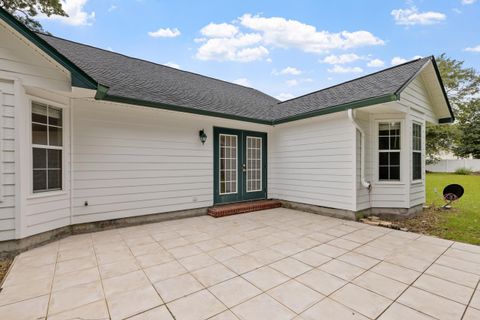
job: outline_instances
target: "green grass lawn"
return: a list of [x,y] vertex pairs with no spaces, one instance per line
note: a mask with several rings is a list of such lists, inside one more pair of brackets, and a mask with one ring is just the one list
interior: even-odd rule
[[449,184],[456,183],[462,185],[466,191],[463,197],[452,204],[452,211],[444,211],[436,210],[435,213],[438,217],[435,227],[432,232],[439,237],[480,245],[480,175],[461,175],[442,173],[428,173],[426,179],[426,204],[440,207],[445,204],[442,195],[443,188]]

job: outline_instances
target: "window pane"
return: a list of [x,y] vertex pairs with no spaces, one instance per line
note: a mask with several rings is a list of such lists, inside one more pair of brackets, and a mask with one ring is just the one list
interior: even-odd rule
[[48,168],[51,169],[61,169],[62,167],[62,151],[60,150],[48,150]]
[[32,122],[44,123],[45,125],[47,122],[47,108],[45,105],[41,105],[36,103],[33,103],[32,106]]
[[398,136],[396,137],[391,137],[390,140],[390,150],[399,150],[400,148],[400,137]]
[[33,191],[43,191],[47,189],[46,176],[46,170],[33,170]]
[[413,166],[412,171],[413,177],[412,175],[413,180],[418,180],[422,178],[422,157],[421,153],[415,152],[413,154]]
[[389,153],[389,164],[392,165],[399,166],[400,164],[400,153],[398,152],[393,152]]
[[417,150],[420,151],[421,149],[421,139],[422,141],[421,132],[421,125],[417,124],[414,123],[412,127],[412,146],[413,150]]
[[47,127],[46,125],[36,124],[32,124],[32,143],[35,144],[43,145],[47,145]]
[[382,166],[380,167],[379,168],[379,179],[382,180],[388,180],[389,176],[388,175],[388,167],[386,166]]
[[62,128],[60,128],[49,126],[49,145],[54,146],[62,146]]
[[379,136],[388,136],[389,134],[389,124],[381,123],[379,125]]
[[379,150],[388,150],[389,148],[389,138],[387,137],[379,137]]
[[399,136],[400,134],[400,123],[398,122],[394,122],[396,123],[391,123],[390,126],[390,135],[395,135]]
[[50,107],[49,106],[48,114],[49,125],[62,126],[62,111],[63,110]]
[[47,158],[46,149],[38,148],[33,148],[33,168],[36,169],[46,169],[47,165]]
[[379,164],[380,166],[384,166],[388,165],[389,161],[388,157],[388,153],[386,152],[383,152],[379,153]]
[[389,179],[392,180],[400,180],[400,167],[398,166],[392,166],[394,167],[390,167],[390,174]]
[[60,170],[48,170],[48,189],[50,190],[57,189],[61,189],[62,187],[62,171]]

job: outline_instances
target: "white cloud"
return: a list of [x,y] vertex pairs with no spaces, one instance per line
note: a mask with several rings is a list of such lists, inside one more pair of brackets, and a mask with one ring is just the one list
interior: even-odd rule
[[422,58],[424,57],[420,55],[416,55],[411,58],[412,59],[407,59],[400,57],[397,56],[393,58],[392,57],[391,64],[393,66],[397,65],[402,64],[411,60],[413,60]]
[[476,0],[463,0],[460,2],[464,5],[468,5],[472,4],[476,2]]
[[180,65],[176,63],[172,62],[168,62],[164,64],[166,66],[178,69],[181,69]]
[[295,97],[293,94],[289,93],[281,93],[274,97],[277,99],[281,101],[283,101],[291,99]]
[[383,60],[377,59],[373,59],[371,60],[367,63],[367,65],[368,67],[379,68],[379,67],[383,67],[385,63],[384,62]]
[[328,72],[333,73],[338,73],[342,74],[351,73],[359,73],[363,72],[363,69],[359,67],[346,67],[339,65],[334,65],[334,67],[330,69],[327,70]]
[[61,0],[62,7],[64,11],[69,15],[66,17],[55,15],[48,17],[45,15],[39,15],[40,20],[41,19],[56,20],[69,25],[76,26],[83,26],[92,25],[95,18],[95,11],[89,12],[85,11],[85,6],[88,0]]
[[461,14],[463,12],[461,10],[457,8],[454,8],[451,10],[457,14]]
[[197,49],[196,57],[201,60],[233,61],[248,62],[265,58],[269,52],[265,47],[258,45],[261,41],[261,35],[254,33],[247,34],[238,34],[234,37],[228,38],[213,38],[209,39]]
[[181,35],[181,33],[179,29],[175,28],[172,29],[168,28],[161,28],[156,31],[152,32],[148,32],[148,35],[155,38],[173,38]]
[[430,25],[438,23],[446,19],[446,15],[443,13],[431,11],[425,12],[419,12],[416,7],[412,7],[405,9],[396,9],[391,11],[391,14],[394,18],[396,24],[399,25],[411,26],[420,24],[421,25]]
[[115,11],[118,7],[116,5],[112,4],[107,11],[110,12]]
[[332,55],[330,55],[324,58],[321,62],[329,64],[345,64],[353,62],[358,60],[362,58],[361,57],[355,54],[351,53],[350,54]]
[[287,86],[293,87],[291,86],[297,86],[299,83],[299,81],[295,79],[290,79],[292,80],[287,80],[286,82]]
[[285,68],[278,72],[275,70],[274,69],[273,74],[278,75],[299,75],[303,72],[302,71],[294,67],[291,67],[289,66]]
[[290,20],[280,17],[272,17],[268,18],[257,15],[246,14],[239,18],[240,24],[245,27],[256,31],[262,33],[262,39],[265,44],[285,48],[296,48],[306,52],[320,53],[335,49],[346,49],[363,46],[380,45],[385,44],[382,40],[376,37],[368,31],[353,31],[355,32],[344,31],[337,33],[333,33],[326,31],[317,31],[316,27],[294,20]]
[[399,57],[394,57],[393,59],[392,57],[391,64],[392,66],[402,64],[408,61],[407,59]]
[[383,45],[383,41],[367,31],[360,30],[352,32],[346,31],[335,33],[324,31],[319,31],[313,26],[294,20],[290,20],[280,17],[264,17],[257,15],[245,14],[232,23],[208,24],[200,30],[203,37],[193,40],[201,44],[197,51],[196,57],[201,60],[236,61],[245,62],[259,60],[271,61],[268,57],[270,47],[295,48],[306,52],[319,53],[324,53],[334,49],[346,49],[364,46]]
[[480,52],[480,45],[478,45],[474,47],[468,47],[464,49],[464,51],[471,52]]
[[214,24],[216,23],[211,23],[204,27],[200,30],[201,34],[207,37],[232,37],[239,32],[239,31],[238,27],[231,24],[226,23]]
[[249,87],[251,87],[251,85],[248,79],[244,78],[240,78],[235,80],[234,79],[233,83],[244,86]]

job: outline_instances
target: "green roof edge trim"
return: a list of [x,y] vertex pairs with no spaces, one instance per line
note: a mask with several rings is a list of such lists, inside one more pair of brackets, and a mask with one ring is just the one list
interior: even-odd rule
[[[166,104],[147,101],[138,99],[122,97],[120,96],[110,95],[107,93],[101,93],[100,94],[98,90],[95,99],[100,100],[121,103],[144,106],[173,111],[189,113],[228,119],[236,120],[261,124],[272,125],[272,121],[266,120],[262,120],[251,118],[233,115],[226,114],[218,112],[205,111],[187,107]],[[101,86],[103,88],[107,88],[102,86]]]
[[454,118],[448,117],[450,118],[442,118],[438,120],[439,124],[443,124],[452,123],[454,122]]
[[103,100],[106,96],[109,89],[109,88],[100,84],[98,84],[96,93],[95,95],[95,99],[98,100]]
[[13,16],[4,9],[0,7],[0,18],[10,26],[34,44],[71,73],[71,82],[72,86],[90,89],[97,89],[97,82],[93,79],[80,68],[65,57],[54,48],[42,39],[20,22]]
[[323,109],[284,118],[273,121],[274,125],[308,118],[343,111],[350,109],[354,109],[368,106],[377,104],[390,102],[399,100],[399,95],[393,94],[388,94],[380,96],[369,98],[335,106],[329,107]]

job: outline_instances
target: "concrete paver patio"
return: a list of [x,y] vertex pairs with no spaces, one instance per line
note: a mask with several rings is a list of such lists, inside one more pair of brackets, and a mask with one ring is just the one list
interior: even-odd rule
[[4,282],[0,294],[0,319],[159,319],[225,319],[327,319],[379,319],[383,320],[480,319],[480,247],[415,234],[376,227],[287,209],[279,208],[217,219],[205,216],[106,231],[69,237],[18,255]]

